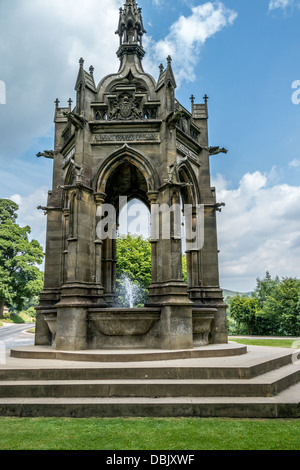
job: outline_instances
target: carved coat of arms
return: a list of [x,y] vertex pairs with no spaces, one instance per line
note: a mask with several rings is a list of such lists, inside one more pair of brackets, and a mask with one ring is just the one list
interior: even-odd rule
[[131,116],[132,112],[132,106],[133,104],[128,95],[125,95],[121,100],[120,104],[119,105],[120,111],[120,115],[125,118],[127,118]]
[[135,102],[134,97],[128,94],[124,94],[114,103],[114,107],[110,114],[109,118],[112,120],[133,119],[142,119],[142,114],[138,108],[137,104]]

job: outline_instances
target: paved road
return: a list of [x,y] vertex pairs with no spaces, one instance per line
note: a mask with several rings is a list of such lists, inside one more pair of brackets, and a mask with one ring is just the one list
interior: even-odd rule
[[20,346],[30,345],[34,344],[34,335],[32,334],[26,333],[26,329],[27,330],[35,327],[33,323],[24,323],[22,324],[14,324],[6,326],[0,327],[0,345],[2,348],[9,349]]

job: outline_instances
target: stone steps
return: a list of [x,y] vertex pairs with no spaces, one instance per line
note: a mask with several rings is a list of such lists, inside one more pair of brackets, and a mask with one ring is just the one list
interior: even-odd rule
[[238,418],[300,418],[300,385],[296,384],[275,397],[209,397],[145,398],[64,398],[0,398],[0,416],[23,417],[51,417],[82,418],[93,417],[110,418],[117,417],[121,418],[144,417],[196,417],[200,418],[215,417]]
[[142,380],[127,379],[119,380],[114,379],[108,380],[80,380],[14,381],[0,381],[0,397],[102,397],[210,397],[271,396],[300,381],[300,370],[296,370],[292,364],[254,379],[245,380],[203,379],[198,380],[192,379],[146,379]]
[[87,363],[56,360],[39,360],[10,358],[5,366],[0,366],[0,416],[62,416],[67,417],[162,416],[189,416],[266,417],[299,417],[300,389],[300,365],[293,361],[293,351],[274,348],[250,347],[247,353],[240,356],[197,358],[141,362],[109,363],[105,360],[101,363],[93,362]]
[[162,365],[162,363],[157,363],[156,368],[152,365],[142,365],[133,367],[129,365],[125,367],[114,366],[107,364],[101,367],[85,368],[38,368],[14,369],[0,370],[0,381],[41,380],[87,380],[142,379],[237,379],[249,379],[290,364],[292,362],[290,353],[278,357],[270,358],[258,364],[249,364],[237,366],[210,366],[204,367],[198,366],[196,360],[192,366],[182,366]]

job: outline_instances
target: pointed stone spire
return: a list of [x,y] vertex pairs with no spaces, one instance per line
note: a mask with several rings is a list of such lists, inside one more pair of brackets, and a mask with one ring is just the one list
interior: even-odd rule
[[84,70],[84,59],[80,57],[79,64],[79,70],[76,83],[75,85],[75,89],[78,93],[83,88],[87,88],[91,90],[92,92],[96,93],[96,86],[94,80],[93,71],[94,73],[94,67],[90,65],[89,72],[89,73]]
[[175,89],[177,87],[175,79],[173,72],[172,65],[172,59],[170,55],[167,58],[167,66],[165,76],[165,82],[168,87],[170,86]]
[[175,89],[177,87],[171,63],[172,63],[172,59],[170,55],[167,58],[167,66],[165,70],[164,67],[161,63],[159,67],[160,73],[157,84],[156,89],[157,92],[162,86],[166,86],[166,87]]
[[124,54],[135,54],[142,58],[145,54],[142,44],[142,40],[143,34],[147,32],[144,28],[141,10],[137,5],[136,0],[125,0],[124,8],[120,8],[119,24],[116,32],[119,36],[120,40],[120,46],[117,54],[120,59]]

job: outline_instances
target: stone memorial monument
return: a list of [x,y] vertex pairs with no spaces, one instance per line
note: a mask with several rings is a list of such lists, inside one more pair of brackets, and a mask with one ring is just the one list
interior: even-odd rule
[[[210,147],[208,141],[208,107],[206,94],[203,103],[196,104],[192,95],[190,111],[179,103],[175,94],[176,86],[171,57],[167,58],[165,66],[160,64],[157,81],[144,71],[142,63],[145,52],[143,45],[144,28],[141,11],[134,0],[127,0],[120,10],[119,24],[116,32],[121,40],[117,54],[120,61],[120,70],[105,77],[96,85],[92,65],[87,72],[81,58],[76,85],[76,105],[72,108],[72,100],[63,108],[56,99],[54,150],[40,152],[37,156],[53,159],[53,186],[48,198],[47,207],[41,207],[47,215],[45,282],[37,312],[35,345],[51,345],[58,350],[69,351],[92,349],[148,349],[181,350],[209,344],[227,343],[226,307],[219,284],[216,214],[223,205],[217,203],[215,189],[210,186],[210,157],[216,154],[228,152],[225,148]],[[148,206],[151,216],[152,280],[147,303],[144,308],[132,309],[117,308],[116,299],[116,246],[118,219],[124,202],[138,199]],[[187,256],[187,284],[182,280],[182,255],[183,245]],[[182,219],[185,224],[185,241],[181,235]]]

